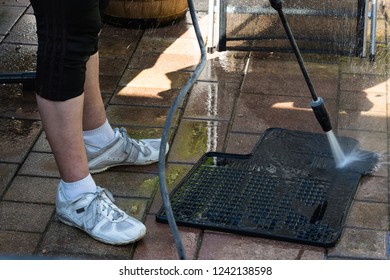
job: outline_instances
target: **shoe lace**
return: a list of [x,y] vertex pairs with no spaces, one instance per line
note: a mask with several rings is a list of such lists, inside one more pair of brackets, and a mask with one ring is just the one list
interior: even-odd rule
[[149,155],[147,153],[148,149],[145,146],[144,142],[143,142],[140,140],[136,140],[128,136],[127,130],[126,129],[122,127],[123,128],[115,128],[114,130],[115,132],[119,131],[124,139],[125,141],[125,152],[130,155],[131,151],[133,147],[135,148],[141,153],[145,156]]
[[87,229],[92,230],[96,224],[100,221],[99,218],[100,215],[104,215],[114,221],[118,220],[124,216],[124,212],[122,211],[114,205],[114,199],[111,193],[107,190],[103,188],[99,188],[94,194],[94,196],[86,207],[86,213],[92,213],[92,215],[85,215],[83,221],[84,227]]

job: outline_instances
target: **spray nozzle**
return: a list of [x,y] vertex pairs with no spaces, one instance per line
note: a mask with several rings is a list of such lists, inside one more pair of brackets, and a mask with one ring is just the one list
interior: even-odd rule
[[311,105],[312,108],[314,113],[324,132],[328,132],[328,131],[332,130],[331,124],[328,112],[325,105],[323,98],[320,97],[319,96],[317,100],[312,100]]

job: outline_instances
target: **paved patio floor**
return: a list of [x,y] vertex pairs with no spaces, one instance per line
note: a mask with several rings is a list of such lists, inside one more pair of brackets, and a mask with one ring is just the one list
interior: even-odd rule
[[[168,225],[156,222],[155,216],[162,204],[158,186],[158,164],[141,167],[118,167],[94,176],[97,183],[113,192],[119,206],[146,224],[148,232],[144,239],[133,245],[116,247],[99,243],[80,231],[62,224],[56,219],[54,201],[59,175],[37,111],[34,93],[22,90],[19,84],[7,84],[0,87],[0,255],[88,259],[178,259],[177,251]],[[274,259],[292,260],[353,259],[389,259],[389,174],[388,170],[389,128],[389,99],[388,26],[382,11],[378,20],[378,42],[376,62],[370,63],[367,58],[343,57],[315,54],[303,54],[318,94],[326,100],[336,135],[355,137],[361,144],[362,148],[383,155],[379,171],[362,179],[347,217],[342,237],[334,248],[325,248],[188,227],[179,227],[188,259]],[[266,129],[276,127],[313,132],[322,132],[309,107],[309,95],[295,59],[291,53],[227,51],[208,54],[206,67],[177,112],[170,135],[171,148],[167,158],[167,175],[170,191],[206,151],[217,151],[242,154],[249,153]],[[171,104],[199,61],[200,54],[189,14],[186,19],[174,25],[155,29],[129,29],[105,25],[102,31],[100,44],[101,86],[109,120],[114,126],[124,126],[134,138],[160,137]],[[27,0],[3,0],[0,4],[0,72],[34,71],[37,47],[33,12]],[[200,24],[206,38],[207,30],[207,0],[202,0],[195,3]],[[211,126],[215,129],[212,139],[205,135],[204,129]]]

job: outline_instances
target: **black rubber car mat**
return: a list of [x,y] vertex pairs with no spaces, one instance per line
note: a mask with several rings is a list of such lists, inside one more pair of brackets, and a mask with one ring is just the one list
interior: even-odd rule
[[[204,155],[170,195],[171,205],[177,224],[194,227],[295,242],[325,247],[334,246],[340,237],[345,219],[362,176],[372,173],[377,164],[378,158],[377,154],[358,149],[359,144],[355,139],[344,137],[337,138],[345,153],[358,152],[363,160],[355,162],[342,169],[336,168],[326,135],[299,131],[271,128],[265,132],[250,155],[240,155],[211,152]],[[167,222],[163,206],[156,216],[158,222]]]

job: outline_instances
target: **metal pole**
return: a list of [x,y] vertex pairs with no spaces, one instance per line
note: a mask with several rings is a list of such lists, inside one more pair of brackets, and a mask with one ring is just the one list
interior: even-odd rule
[[371,13],[371,32],[370,49],[370,53],[369,57],[370,61],[374,61],[375,60],[376,46],[376,29],[377,11],[377,2],[376,0],[372,0]]
[[209,53],[213,53],[215,45],[214,44],[214,33],[215,27],[214,23],[215,17],[215,12],[214,8],[215,4],[215,0],[209,0],[208,11],[208,29],[207,48],[207,52]]

